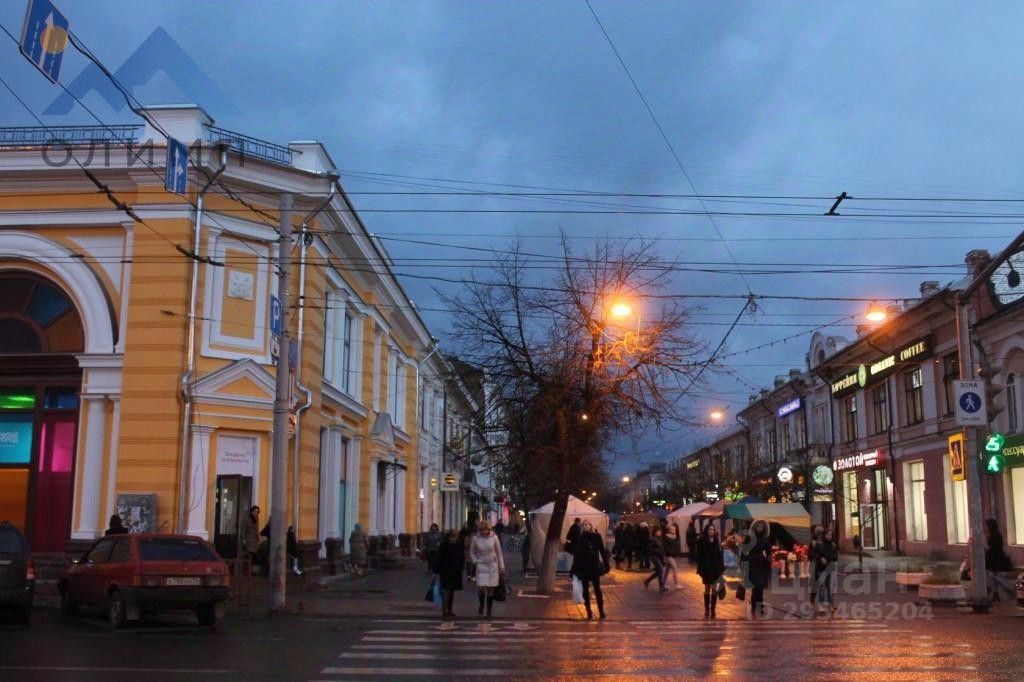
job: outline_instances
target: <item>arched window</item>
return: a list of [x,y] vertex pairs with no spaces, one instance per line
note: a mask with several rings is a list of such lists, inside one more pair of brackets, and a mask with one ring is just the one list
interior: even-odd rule
[[1017,393],[1015,378],[1015,374],[1012,373],[1007,376],[1006,391],[1006,399],[1008,423],[1008,431],[1015,434],[1018,430],[1019,420]]

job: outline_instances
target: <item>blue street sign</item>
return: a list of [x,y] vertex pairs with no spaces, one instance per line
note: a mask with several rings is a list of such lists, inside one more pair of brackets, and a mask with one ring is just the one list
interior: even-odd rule
[[972,414],[978,412],[983,404],[979,394],[967,391],[962,394],[959,400],[960,406],[963,411]]
[[185,194],[187,190],[189,150],[185,144],[172,138],[168,138],[167,145],[167,155],[165,175],[165,189],[169,192],[181,195]]
[[281,323],[282,313],[280,301],[276,296],[272,295],[271,297],[270,316],[270,328],[272,336],[279,336],[281,332]]
[[68,43],[69,22],[54,6],[49,0],[29,0],[19,48],[27,59],[31,62],[52,82],[57,82],[63,55]]

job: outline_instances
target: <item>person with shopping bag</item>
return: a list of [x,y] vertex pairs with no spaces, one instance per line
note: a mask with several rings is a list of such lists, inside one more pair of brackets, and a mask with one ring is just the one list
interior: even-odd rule
[[478,589],[478,598],[479,602],[478,615],[484,615],[486,606],[486,617],[491,618],[494,596],[494,591],[505,577],[505,567],[502,550],[498,538],[494,535],[488,522],[484,521],[479,524],[478,531],[470,543],[469,558],[475,566],[476,582]]
[[[573,579],[574,601],[585,605],[588,620],[593,620],[593,615],[590,600],[590,588],[592,584],[600,618],[605,619],[604,601],[599,578],[610,570],[610,556],[600,535],[589,521],[582,521],[581,531],[574,543],[574,558],[571,572]],[[576,601],[577,580],[581,589],[580,600]]]
[[700,576],[704,587],[704,594],[703,598],[705,619],[716,617],[716,605],[724,587],[723,576],[725,569],[723,551],[718,536],[717,529],[713,523],[709,523],[703,530],[697,543],[697,572]]

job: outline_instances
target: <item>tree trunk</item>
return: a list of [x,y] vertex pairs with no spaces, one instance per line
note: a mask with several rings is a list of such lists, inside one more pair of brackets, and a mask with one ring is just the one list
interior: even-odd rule
[[542,594],[551,594],[554,586],[558,554],[561,548],[561,530],[563,526],[567,510],[569,493],[563,488],[556,494],[544,546],[542,562],[538,574],[537,593]]

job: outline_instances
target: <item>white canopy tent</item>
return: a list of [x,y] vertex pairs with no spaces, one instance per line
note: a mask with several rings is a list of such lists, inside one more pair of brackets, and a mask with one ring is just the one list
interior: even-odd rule
[[686,549],[685,538],[687,526],[694,515],[708,508],[710,505],[703,502],[694,502],[675,510],[668,515],[667,520],[669,524],[675,524],[678,536],[681,541],[681,546],[684,551]]
[[792,537],[797,542],[803,544],[809,544],[811,535],[810,529],[811,523],[810,515],[800,503],[790,503],[762,504],[752,503],[747,505],[752,521],[761,520],[772,523],[776,523],[783,527]]
[[[570,495],[567,508],[560,535],[560,543],[564,544],[569,530],[575,519],[579,518],[583,521],[589,521],[604,540],[607,536],[609,522],[607,514],[586,504],[582,500]],[[543,551],[554,506],[554,501],[528,512],[528,521],[530,525],[531,539],[530,553],[532,564],[539,569],[543,559]],[[558,564],[558,571],[568,571],[572,560],[565,552],[560,552]]]

